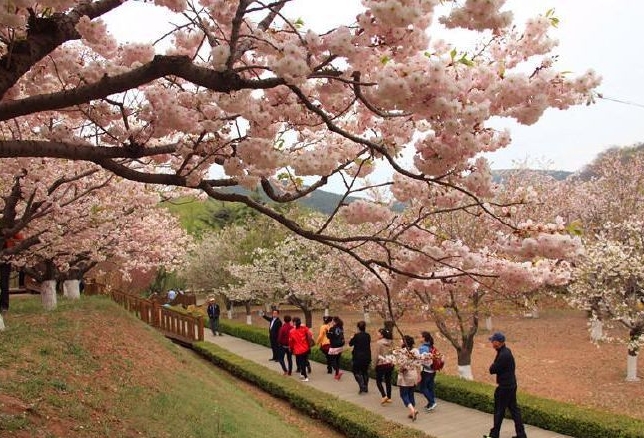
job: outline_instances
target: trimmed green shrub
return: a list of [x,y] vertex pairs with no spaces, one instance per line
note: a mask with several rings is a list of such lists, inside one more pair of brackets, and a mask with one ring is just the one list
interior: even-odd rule
[[265,391],[275,396],[289,401],[292,406],[312,417],[323,421],[350,438],[426,438],[429,436],[423,432],[385,419],[379,415],[311,387],[303,387],[298,381],[286,379],[272,371],[263,367],[259,367],[253,362],[236,355],[212,343],[206,342],[193,343],[193,349],[199,354],[213,363],[238,377],[250,382]]
[[[578,438],[644,438],[644,421],[629,417],[581,407],[575,405],[542,398],[519,392],[518,398],[525,423],[548,430]],[[494,385],[464,380],[454,376],[438,373],[436,380],[436,392],[443,400],[489,413],[493,413],[493,402]],[[267,330],[235,322],[222,320],[220,326],[223,332],[268,347],[270,343]],[[351,353],[347,350],[341,355],[341,367],[346,370],[351,370]],[[325,363],[325,357],[318,347],[313,347],[310,359],[321,363]],[[396,374],[394,370],[393,382],[396,382]]]

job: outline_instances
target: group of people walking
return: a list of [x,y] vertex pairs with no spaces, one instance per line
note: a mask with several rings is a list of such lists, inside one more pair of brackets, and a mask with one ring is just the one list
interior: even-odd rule
[[[372,340],[364,320],[356,324],[357,329],[347,343],[345,339],[344,323],[339,316],[324,316],[316,340],[312,340],[313,333],[304,325],[299,317],[292,318],[285,314],[283,323],[279,317],[279,310],[273,310],[271,316],[261,314],[269,323],[269,336],[273,355],[270,360],[278,362],[285,376],[293,373],[293,354],[296,359],[296,369],[302,381],[308,381],[311,370],[309,359],[311,348],[314,344],[319,346],[326,359],[327,374],[331,374],[335,380],[341,380],[343,373],[340,366],[340,357],[347,345],[352,348],[352,372],[359,389],[359,394],[367,394],[369,390],[369,368],[372,362]],[[397,381],[401,399],[409,411],[408,417],[414,422],[418,415],[414,395],[416,386],[420,385],[421,393],[428,399],[425,409],[428,413],[437,407],[434,391],[434,381],[435,371],[429,366],[399,366]],[[392,331],[382,327],[378,332],[374,350],[375,356],[376,386],[380,394],[382,406],[392,403],[392,378],[395,365],[392,359],[392,353],[394,348]],[[419,349],[414,349],[414,339],[410,336],[403,336],[401,347],[419,353],[432,351],[434,341],[430,333],[425,331],[421,333],[422,342]]]
[[[317,344],[326,357],[327,372],[339,381],[343,374],[340,367],[340,357],[345,347],[344,323],[340,317],[325,316],[315,341],[311,331],[298,317],[284,316],[284,322],[280,321],[279,310],[273,309],[271,316],[262,315],[269,323],[269,336],[272,353],[271,360],[279,363],[284,374],[290,376],[293,371],[293,354],[301,381],[308,381],[311,368],[309,357],[312,347]],[[411,359],[408,363],[394,363],[393,356],[394,346],[392,332],[386,328],[379,328],[375,348],[375,378],[382,405],[392,403],[392,379],[394,368],[398,366],[397,381],[402,402],[409,411],[407,417],[415,422],[419,412],[416,408],[415,391],[417,386],[426,399],[425,411],[430,412],[436,408],[435,385],[436,370],[429,361],[419,365]],[[505,411],[509,410],[514,421],[516,435],[512,438],[527,438],[516,396],[517,388],[514,357],[505,343],[505,335],[498,331],[488,338],[497,354],[489,370],[490,374],[496,375],[497,385],[494,395],[494,423],[490,433],[482,438],[498,438]],[[364,321],[359,321],[355,332],[348,343],[352,350],[352,372],[359,387],[359,394],[368,394],[369,368],[372,361],[372,342]],[[435,352],[434,339],[427,330],[420,333],[421,344],[416,348],[414,337],[407,335],[403,336],[400,348],[410,353],[409,358]],[[211,298],[207,310],[213,335],[219,335],[219,306]]]

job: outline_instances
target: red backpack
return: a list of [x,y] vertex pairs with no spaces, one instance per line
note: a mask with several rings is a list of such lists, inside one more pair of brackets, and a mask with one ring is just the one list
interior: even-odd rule
[[445,364],[444,355],[438,351],[435,347],[432,347],[432,348],[430,352],[432,357],[432,369],[435,371],[439,371],[443,369]]

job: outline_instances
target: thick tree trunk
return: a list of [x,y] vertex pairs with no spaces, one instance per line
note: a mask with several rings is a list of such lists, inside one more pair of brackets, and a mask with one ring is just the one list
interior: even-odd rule
[[474,380],[471,365],[458,365],[458,374],[460,378],[467,380]]
[[252,325],[252,311],[250,302],[245,302],[244,305],[246,313],[246,324],[248,325]]
[[65,280],[63,283],[63,296],[70,299],[80,299],[80,281],[77,279],[70,280]]
[[364,307],[363,310],[363,319],[367,324],[370,323],[370,316],[369,309],[366,307]]
[[637,374],[637,364],[638,354],[630,352],[627,356],[627,368],[626,381],[631,382],[635,382],[640,380]]
[[45,310],[50,311],[56,309],[57,305],[56,284],[56,280],[46,280],[42,282],[41,289],[41,299],[43,306]]
[[485,324],[486,330],[490,332],[493,330],[493,326],[492,317],[491,315],[485,317]]
[[462,348],[462,349],[457,350],[457,360],[458,374],[460,378],[468,380],[473,380],[473,375],[471,365],[471,349]]
[[312,328],[313,321],[312,310],[308,309],[303,309],[303,312],[305,320],[305,325],[310,328]]
[[591,341],[596,342],[600,341],[603,337],[603,322],[599,320],[592,320],[590,326],[590,335]]

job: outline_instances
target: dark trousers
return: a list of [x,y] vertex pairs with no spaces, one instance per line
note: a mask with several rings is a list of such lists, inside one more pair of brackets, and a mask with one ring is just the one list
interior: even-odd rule
[[219,318],[210,318],[210,327],[212,332],[215,336],[219,334]]
[[340,354],[334,354],[336,355],[329,354],[328,357],[329,362],[336,375],[340,372]]
[[9,282],[11,270],[11,265],[8,263],[1,263],[0,266],[0,311],[7,311],[9,308]]
[[399,386],[400,396],[406,408],[407,407],[411,406],[415,407],[415,399],[414,395],[415,391],[415,387],[413,386],[409,387],[403,386]]
[[387,366],[389,367],[381,366],[376,366],[376,385],[382,397],[386,397],[391,399],[392,387],[392,378],[393,366]]
[[270,342],[272,353],[272,360],[278,360],[280,346],[279,344],[276,335],[275,337],[271,336],[270,338]]
[[331,374],[333,370],[333,369],[332,365],[330,361],[330,357],[328,353],[330,346],[329,344],[324,344],[326,345],[322,345],[320,349],[323,353],[325,357],[327,368],[327,373]]
[[[278,361],[282,368],[283,372],[288,372],[289,376],[292,373],[293,365],[292,353],[289,347],[281,344],[278,354]],[[285,362],[285,361],[285,356],[288,364],[288,369]]]
[[422,371],[421,374],[420,391],[425,397],[427,399],[428,405],[432,406],[435,402],[435,377],[436,373],[434,372],[431,373]]
[[506,409],[509,409],[515,424],[516,438],[525,438],[526,435],[516,397],[517,387],[506,388],[502,387],[497,387],[494,394],[494,422],[493,427],[490,431],[490,436],[495,438],[499,437],[502,421],[503,421]]
[[304,378],[308,377],[307,371],[308,359],[309,352],[307,352],[303,354],[296,354],[296,364],[300,371],[300,373]]
[[369,362],[362,361],[353,361],[352,367],[352,371],[355,379],[359,386],[360,393],[368,392],[368,388],[369,376],[368,372]]

